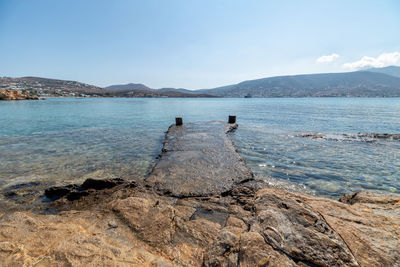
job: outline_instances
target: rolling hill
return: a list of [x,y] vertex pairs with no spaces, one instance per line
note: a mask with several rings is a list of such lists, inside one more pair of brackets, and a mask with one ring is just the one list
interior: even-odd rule
[[103,88],[75,81],[71,81],[54,79],[35,77],[26,77],[18,78],[2,77],[0,80],[0,89],[11,89],[27,91],[36,95],[49,96],[61,96],[82,95],[93,95],[105,93]]
[[105,87],[104,88],[104,89],[113,90],[146,90],[160,93],[169,92],[176,92],[190,94],[195,94],[195,91],[182,88],[166,88],[154,89],[140,83],[129,83],[127,84],[113,85]]
[[387,66],[389,67],[378,68],[374,68],[366,69],[365,71],[375,72],[382,73],[393,76],[398,77],[400,77],[400,67],[398,66]]
[[0,89],[7,90],[17,90],[26,91],[34,95],[45,97],[52,96],[69,97],[73,96],[112,97],[177,97],[181,98],[188,97],[218,97],[209,94],[192,92],[188,93],[177,91],[159,91],[151,89],[143,85],[135,84],[134,88],[131,84],[125,88],[129,89],[120,89],[119,85],[111,89],[107,89],[75,81],[71,81],[34,77],[24,77],[20,78],[0,77]]
[[282,76],[246,81],[236,84],[210,89],[197,90],[196,92],[204,93],[226,97],[243,97],[247,95],[254,97],[400,97],[400,77],[397,77],[382,73],[369,71],[358,71],[354,72],[338,73],[314,74],[286,76]]
[[[394,66],[389,67],[368,69],[362,71],[339,73],[307,74],[305,75],[280,76],[246,81],[235,84],[209,89],[196,90],[178,89],[172,88],[152,89],[141,84],[140,85],[145,87],[145,90],[156,92],[177,92],[189,94],[206,94],[223,97],[242,97],[246,96],[257,97],[400,97],[400,67]],[[115,89],[134,88],[130,85],[137,85],[139,84],[129,84],[105,87]]]
[[103,88],[96,86],[75,81],[71,81],[33,77],[12,78],[6,77],[0,78],[0,89],[16,89],[29,91],[35,95],[44,96],[87,96],[110,97],[243,97],[247,96],[256,97],[400,97],[400,67],[394,66],[382,68],[374,68],[361,71],[338,73],[309,74],[301,75],[281,76],[245,81],[236,84],[219,87],[211,89],[193,90],[170,88],[153,89],[141,83],[132,83],[120,85],[113,85]]
[[127,84],[113,85],[105,87],[104,88],[104,89],[111,90],[152,90],[152,89],[143,84],[139,83],[131,83]]

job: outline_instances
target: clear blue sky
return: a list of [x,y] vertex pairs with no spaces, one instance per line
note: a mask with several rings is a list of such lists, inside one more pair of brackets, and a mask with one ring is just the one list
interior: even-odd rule
[[[278,75],[323,72],[335,72],[346,71],[370,65],[380,66],[400,63],[400,1],[369,0],[331,1],[318,0],[314,1],[218,0],[141,0],[118,0],[112,1],[90,0],[0,0],[0,76],[36,76],[76,80],[101,86],[132,82],[140,82],[154,88],[165,87],[182,87],[192,89],[208,88],[235,83],[245,80]],[[361,58],[367,55],[373,59]],[[330,56],[318,60],[322,56]]]

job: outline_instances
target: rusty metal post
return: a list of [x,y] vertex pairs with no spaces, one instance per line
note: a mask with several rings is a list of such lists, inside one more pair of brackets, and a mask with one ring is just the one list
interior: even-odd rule
[[234,115],[229,115],[228,123],[232,124],[236,123],[236,116]]
[[175,118],[176,126],[181,126],[183,123],[182,117],[177,117]]

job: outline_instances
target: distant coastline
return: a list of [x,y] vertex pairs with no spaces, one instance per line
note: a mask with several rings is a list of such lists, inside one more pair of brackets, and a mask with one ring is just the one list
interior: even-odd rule
[[316,97],[400,97],[400,67],[396,66],[370,69],[360,71],[339,73],[327,73],[272,77],[246,81],[235,84],[210,89],[190,90],[182,88],[168,88],[154,89],[139,83],[133,83],[108,86],[104,88],[80,82],[34,77],[11,78],[5,77],[0,78],[0,89],[7,90],[18,90],[42,97],[148,97],[196,98],[200,97],[257,98],[276,98],[289,97],[293,98]]

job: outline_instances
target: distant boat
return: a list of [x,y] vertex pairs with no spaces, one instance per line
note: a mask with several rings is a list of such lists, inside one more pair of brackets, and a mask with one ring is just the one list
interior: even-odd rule
[[252,98],[252,95],[250,93],[246,95],[245,94],[244,98]]

